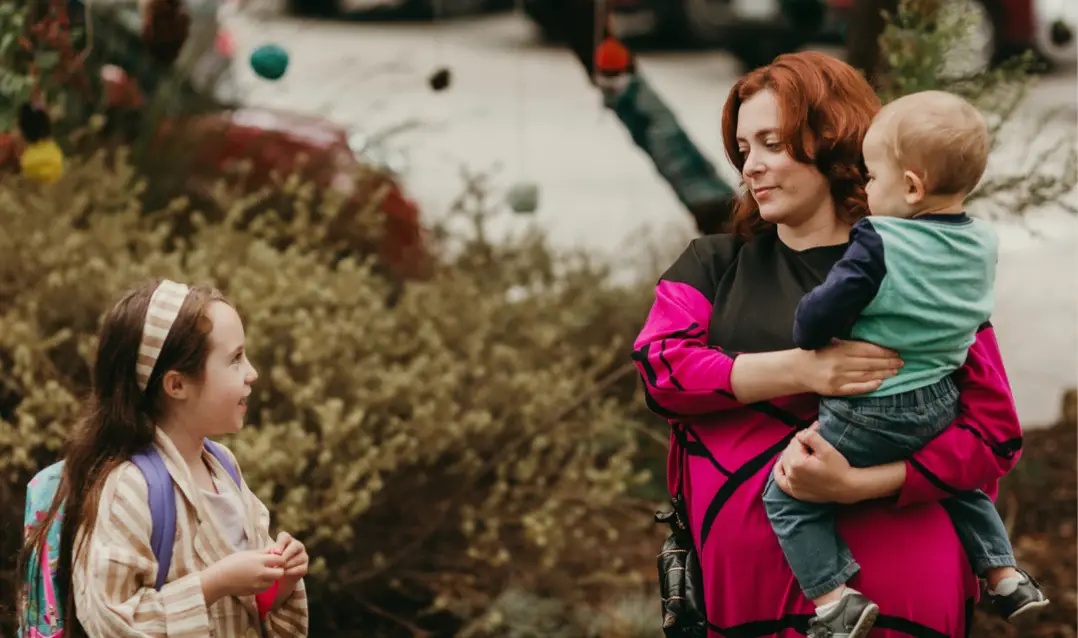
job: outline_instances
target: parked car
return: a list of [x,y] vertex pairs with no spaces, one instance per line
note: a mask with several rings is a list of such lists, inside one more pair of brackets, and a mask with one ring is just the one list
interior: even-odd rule
[[[780,4],[780,0],[608,0],[615,33],[627,41],[664,46],[716,47],[727,49],[750,67],[766,63],[779,54],[795,50],[812,41],[840,44],[844,41],[849,15],[855,0],[799,0]],[[974,41],[984,62],[994,63],[1031,48],[1052,61],[1073,59],[1074,35],[1078,3],[1073,0],[948,0],[966,3],[978,13],[980,26]],[[526,0],[525,9],[530,10],[546,0]]]
[[343,15],[380,19],[402,19],[425,20],[462,17],[481,14],[487,12],[506,9],[512,6],[513,0],[288,0],[291,12],[297,15],[332,17]]
[[1050,64],[1061,66],[1072,67],[1078,64],[1078,3],[1073,0],[1036,0],[1034,4],[1034,26],[1035,48]]
[[[807,26],[791,24],[781,9],[778,0],[606,0],[606,6],[610,12],[614,31],[620,38],[635,45],[689,48],[727,46],[739,36],[796,36],[804,32],[815,33],[827,10],[823,0],[796,0],[790,5],[799,5],[798,13],[806,13]],[[524,0],[524,12],[534,15],[537,6],[549,0]],[[552,34],[544,33],[544,37],[551,38]]]

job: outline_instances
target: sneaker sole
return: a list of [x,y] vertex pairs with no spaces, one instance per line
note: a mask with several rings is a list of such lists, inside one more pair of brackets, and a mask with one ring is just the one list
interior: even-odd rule
[[1047,599],[1042,599],[1044,600],[1032,602],[1018,609],[1008,616],[1006,620],[1009,622],[1014,622],[1017,620],[1022,620],[1031,613],[1038,611],[1049,605],[1050,601]]
[[867,638],[874,625],[879,613],[878,605],[872,604],[864,609],[855,626],[848,635],[848,638]]

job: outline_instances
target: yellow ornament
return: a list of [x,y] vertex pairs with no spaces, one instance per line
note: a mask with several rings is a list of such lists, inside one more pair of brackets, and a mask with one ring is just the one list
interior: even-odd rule
[[62,151],[52,138],[51,121],[46,109],[42,106],[29,102],[21,105],[18,116],[19,129],[27,145],[20,159],[20,166],[22,174],[33,180],[45,183],[55,182],[62,175],[64,168],[64,159]]
[[52,139],[48,138],[27,145],[21,157],[20,162],[21,171],[23,175],[38,182],[49,183],[57,181],[63,173],[64,167],[64,157],[60,148]]

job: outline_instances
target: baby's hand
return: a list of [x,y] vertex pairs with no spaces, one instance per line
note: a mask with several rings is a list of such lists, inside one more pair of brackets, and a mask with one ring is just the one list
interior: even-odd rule
[[276,544],[268,551],[282,556],[284,573],[283,580],[296,583],[307,574],[309,559],[304,545],[286,532],[282,532],[278,535]]

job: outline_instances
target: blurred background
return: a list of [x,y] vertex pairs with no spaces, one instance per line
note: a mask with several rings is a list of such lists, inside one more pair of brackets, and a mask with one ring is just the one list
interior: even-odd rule
[[[1078,383],[1077,4],[1066,0],[605,0],[93,0],[41,0],[24,7],[0,5],[0,419],[0,567],[0,611],[11,597],[26,480],[56,457],[85,388],[97,319],[123,288],[147,275],[212,281],[238,303],[263,379],[248,429],[228,442],[279,525],[306,541],[314,557],[312,636],[659,636],[653,558],[663,531],[649,521],[663,497],[666,428],[645,412],[628,359],[629,345],[646,314],[652,281],[695,234],[718,231],[724,203],[739,183],[721,148],[719,110],[738,75],[785,52],[812,47],[845,57],[871,74],[884,99],[923,88],[953,89],[975,100],[992,122],[995,153],[970,212],[993,220],[1002,240],[995,323],[1021,418],[1028,431],[1024,458],[999,499],[1021,557],[1044,581],[1054,602],[1051,620],[1025,636],[1075,638],[1075,387]],[[14,114],[27,99],[45,105],[66,160],[63,176],[47,185],[31,178],[21,159],[30,145]],[[607,35],[617,36],[633,54],[634,98],[595,88],[593,54]],[[980,616],[973,635],[1016,635]]]

